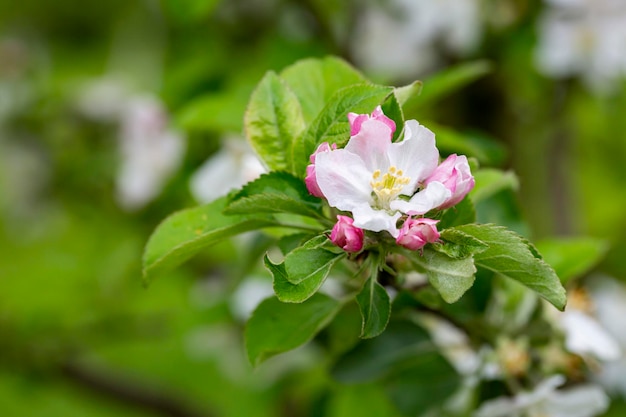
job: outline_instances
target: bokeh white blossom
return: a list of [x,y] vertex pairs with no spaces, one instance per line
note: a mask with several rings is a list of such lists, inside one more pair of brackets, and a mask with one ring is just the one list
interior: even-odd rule
[[205,162],[192,176],[190,180],[190,190],[195,199],[201,203],[207,203],[225,195],[232,190],[240,187],[248,182],[257,178],[266,171],[249,144],[241,137],[237,135],[226,135],[223,139],[221,149],[211,156]]
[[357,63],[372,73],[395,79],[408,80],[438,67],[444,59],[445,54],[462,57],[473,51],[477,46],[481,38],[483,25],[479,0],[391,0],[386,2],[371,2],[361,8],[359,17],[352,42],[352,52]]
[[129,211],[139,210],[159,195],[166,183],[179,167],[182,162],[186,147],[186,143],[184,135],[172,127],[165,106],[157,96],[147,93],[138,93],[133,91],[122,81],[108,78],[104,78],[90,83],[81,90],[76,99],[78,110],[87,117],[100,122],[116,125],[119,156],[119,165],[116,176],[116,198],[121,207]]
[[546,7],[539,20],[538,27],[539,41],[536,52],[536,62],[538,70],[547,76],[556,78],[579,77],[592,90],[599,93],[610,93],[626,75],[626,2],[619,0],[545,0]]

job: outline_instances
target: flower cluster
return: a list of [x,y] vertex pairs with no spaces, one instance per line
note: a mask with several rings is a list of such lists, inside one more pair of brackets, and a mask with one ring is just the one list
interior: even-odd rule
[[461,201],[474,186],[474,180],[466,157],[453,154],[439,165],[439,153],[435,145],[435,134],[414,120],[405,122],[403,140],[396,142],[391,141],[396,125],[378,107],[371,115],[349,113],[350,139],[344,149],[337,149],[336,145],[322,143],[311,157],[305,181],[310,194],[326,199],[330,206],[344,212],[351,213],[352,217],[340,216],[331,234],[331,240],[346,251],[357,252],[363,248],[363,230],[374,232],[387,232],[396,239],[397,244],[413,250],[421,249],[428,243],[436,242],[439,238],[435,220],[423,216],[434,210],[441,210],[451,207]]

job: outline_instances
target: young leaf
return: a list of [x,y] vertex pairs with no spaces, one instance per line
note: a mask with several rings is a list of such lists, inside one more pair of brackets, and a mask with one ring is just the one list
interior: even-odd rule
[[244,124],[247,138],[256,152],[270,170],[290,170],[292,166],[291,159],[292,145],[304,130],[305,124],[300,104],[296,96],[289,88],[275,73],[270,71],[263,78],[252,94],[244,118]]
[[477,253],[482,252],[488,248],[488,245],[472,236],[454,228],[449,228],[442,231],[441,236],[442,243],[435,243],[432,245],[433,249],[454,259],[465,259]]
[[426,248],[421,256],[418,251],[406,252],[411,262],[425,270],[429,281],[447,303],[454,303],[474,284],[476,270],[473,258],[469,257],[462,259],[455,259],[450,257],[445,254]]
[[272,356],[295,348],[309,341],[332,320],[341,307],[341,303],[327,296],[317,293],[301,304],[286,304],[273,297],[265,300],[259,305],[246,325],[245,334],[245,343],[248,357],[252,365],[256,366]]
[[[287,254],[284,261],[288,281],[295,285],[307,280],[315,280],[320,279],[320,275],[323,276],[322,281],[326,276],[332,266],[339,258],[344,256],[346,252],[334,253],[323,248],[324,243],[329,240],[325,236],[320,236],[312,239],[300,247]],[[320,237],[325,241],[321,241]]]
[[303,181],[285,172],[270,172],[243,187],[240,191],[230,197],[229,202],[223,213],[228,214],[280,213],[291,213],[316,218],[320,217],[321,204],[320,199],[310,195]]
[[392,140],[398,140],[402,132],[404,123],[404,117],[402,109],[395,95],[396,94],[391,94],[385,102],[381,106],[383,111],[385,115],[395,122],[396,128]]
[[338,90],[347,86],[368,82],[356,69],[338,57],[326,57],[322,59],[309,58],[299,61],[283,70],[279,76],[287,83],[300,102],[305,122],[310,123],[320,112],[333,94]]
[[393,91],[392,87],[367,84],[358,84],[341,89],[334,94],[321,112],[297,141],[293,144],[293,152],[294,172],[301,175],[305,173],[305,169],[309,162],[309,157],[316,150],[318,145],[324,142],[335,143],[342,146],[348,141],[350,134],[350,128],[347,116],[348,112],[363,113],[371,113],[378,105],[382,104]]
[[375,337],[381,334],[385,329],[389,320],[391,309],[390,299],[386,290],[378,283],[375,274],[365,283],[361,292],[357,295],[356,300],[359,306],[362,318],[362,328],[360,337],[365,339]]
[[328,268],[318,272],[307,279],[295,284],[289,282],[284,263],[276,264],[272,263],[266,255],[264,259],[265,265],[273,276],[273,285],[274,291],[280,301],[287,303],[301,303],[308,299],[317,292],[325,280],[332,265],[328,265]]
[[276,221],[270,216],[227,216],[222,213],[227,198],[223,197],[209,204],[177,212],[168,217],[155,229],[146,246],[143,257],[143,268],[144,280],[147,284],[156,275],[179,265],[201,250],[222,240],[240,233],[265,227],[276,225]]
[[477,265],[518,281],[536,292],[560,310],[565,309],[566,299],[566,293],[558,277],[553,269],[539,257],[535,255],[536,251],[524,238],[505,228],[489,224],[467,224],[469,225],[458,226],[457,229],[478,239],[489,246],[485,251],[478,253],[474,256]]
[[402,87],[395,88],[394,93],[398,102],[400,106],[404,106],[409,100],[417,98],[421,92],[423,85],[422,81],[417,80],[410,84]]

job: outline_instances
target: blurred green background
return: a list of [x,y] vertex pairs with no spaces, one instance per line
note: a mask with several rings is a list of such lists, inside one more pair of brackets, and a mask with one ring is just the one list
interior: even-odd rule
[[[253,371],[243,354],[242,329],[246,319],[236,292],[244,278],[254,274],[260,286],[270,278],[254,263],[266,245],[259,236],[220,245],[143,289],[140,270],[142,248],[154,227],[171,212],[199,203],[188,185],[193,173],[233,135],[241,136],[243,115],[249,95],[266,70],[279,70],[301,58],[336,55],[348,60],[377,82],[399,85],[418,79],[425,80],[424,94],[428,94],[428,78],[459,64],[478,61],[487,70],[476,81],[426,107],[416,107],[411,117],[454,128],[487,153],[480,163],[514,171],[520,176],[518,200],[525,222],[511,225],[533,239],[584,234],[609,240],[611,248],[599,270],[618,279],[626,278],[626,260],[623,249],[626,238],[626,96],[622,77],[600,92],[575,74],[553,79],[537,69],[536,54],[541,40],[540,23],[548,5],[538,1],[512,0],[477,1],[464,20],[473,19],[473,44],[457,46],[440,33],[417,43],[418,35],[365,24],[392,7],[383,1],[277,0],[116,0],[105,2],[2,0],[0,4],[0,416],[344,416],[358,404],[358,393],[338,389],[318,365],[324,358],[313,345],[282,356]],[[125,106],[136,97],[150,97],[157,110],[156,132],[170,130],[178,138],[180,158],[164,171],[144,197],[125,196],[120,171],[129,151],[121,141],[126,133]],[[415,64],[384,58],[386,47],[414,50]],[[491,219],[511,223],[504,208]]]

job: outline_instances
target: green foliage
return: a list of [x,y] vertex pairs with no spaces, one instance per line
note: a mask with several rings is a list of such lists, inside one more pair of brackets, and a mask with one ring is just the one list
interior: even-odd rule
[[295,142],[305,128],[304,116],[298,99],[285,82],[273,72],[268,72],[261,81],[252,94],[244,118],[245,131],[249,141],[256,152],[268,168],[272,170],[286,170],[294,172],[291,158],[292,150]]
[[370,84],[358,84],[337,90],[316,118],[307,128],[302,137],[298,146],[293,148],[293,153],[295,172],[303,174],[309,162],[309,157],[317,148],[319,144],[326,142],[340,146],[345,145],[349,137],[350,128],[347,116],[348,112],[363,113],[371,113],[379,105],[383,104],[393,92],[393,88],[389,87]]
[[306,187],[302,181],[287,173],[274,171],[263,175],[258,179],[248,184],[229,198],[228,203],[224,211],[225,214],[287,213],[296,214],[316,218],[320,218],[321,203],[319,199],[310,195]]
[[301,304],[291,304],[283,303],[275,298],[266,299],[259,305],[248,322],[245,329],[246,349],[250,363],[256,366],[275,355],[295,348],[304,344],[309,341],[332,320],[341,307],[341,303],[327,296],[320,294],[316,294]]
[[390,299],[387,292],[377,281],[377,276],[373,275],[367,280],[360,293],[356,296],[356,300],[359,306],[362,317],[362,325],[360,338],[372,338],[381,334],[385,329],[389,320],[391,309]]
[[474,255],[476,265],[490,270],[515,280],[532,289],[560,310],[564,310],[566,303],[566,293],[558,277],[552,268],[539,257],[537,251],[525,239],[503,227],[492,225],[473,225],[458,226],[457,229],[487,244],[489,247],[485,250]]
[[145,283],[149,283],[153,277],[179,265],[200,251],[226,238],[248,231],[278,224],[271,216],[247,216],[241,215],[227,216],[222,213],[227,200],[225,197],[205,205],[175,213],[163,221],[155,230],[146,245],[143,257],[143,271]]
[[365,77],[344,61],[335,57],[327,57],[320,59],[303,59],[286,68],[280,73],[280,77],[287,83],[300,102],[305,122],[309,124],[314,120],[337,90],[352,85],[367,82]]
[[[407,253],[410,260],[417,267],[426,272],[430,283],[440,294],[445,301],[449,303],[454,303],[474,284],[476,270],[472,256],[461,258],[453,258],[443,253],[428,249],[424,249],[423,255],[416,251]],[[470,252],[469,248],[464,250]]]
[[472,236],[465,233],[457,229],[451,228],[443,230],[440,236],[442,241],[442,243],[436,242],[432,245],[433,249],[446,255],[454,259],[464,259],[488,249],[488,245]]
[[308,299],[316,292],[326,279],[333,265],[338,261],[345,257],[345,253],[334,253],[323,248],[322,240],[327,241],[325,236],[313,238],[302,246],[298,247],[286,255],[284,261],[279,264],[272,263],[266,255],[265,260],[265,265],[272,274],[274,281],[274,291],[281,302],[300,303]]

